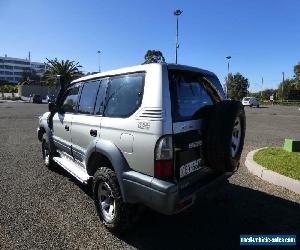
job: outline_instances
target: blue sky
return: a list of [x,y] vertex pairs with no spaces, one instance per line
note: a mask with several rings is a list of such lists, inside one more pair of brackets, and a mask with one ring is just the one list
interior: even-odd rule
[[226,56],[232,56],[230,67],[232,72],[240,72],[250,80],[250,90],[261,90],[261,77],[264,76],[264,88],[276,87],[282,78],[282,71],[288,77],[293,75],[293,66],[300,61],[300,0],[222,0],[174,1],[169,0],[143,1],[112,0],[108,1],[94,0],[78,1],[72,0],[0,0],[0,55],[25,58],[30,49],[33,61],[43,61],[47,58],[71,59],[80,62],[84,71],[98,71],[98,59],[97,50],[101,50],[101,70],[108,70],[142,63],[146,49],[160,49],[165,56],[167,62],[175,62],[176,20],[172,12],[179,7],[184,12],[180,18],[180,36],[179,63],[186,64],[207,69],[216,72],[222,83],[227,72],[227,65]]

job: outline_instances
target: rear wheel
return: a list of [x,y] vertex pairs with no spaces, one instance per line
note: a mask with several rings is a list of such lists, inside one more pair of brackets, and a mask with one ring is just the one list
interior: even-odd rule
[[238,167],[244,143],[245,131],[246,126],[244,109],[241,103],[237,101],[224,101],[214,105],[210,113],[204,122],[203,140],[204,152],[208,165],[216,171],[221,173],[227,171],[232,172]]
[[98,214],[101,220],[106,227],[110,230],[117,233],[123,232],[131,227],[130,214],[130,209],[129,205],[123,202],[120,189],[118,182],[117,177],[114,171],[107,167],[100,167],[96,172],[93,179],[93,189],[94,199]]

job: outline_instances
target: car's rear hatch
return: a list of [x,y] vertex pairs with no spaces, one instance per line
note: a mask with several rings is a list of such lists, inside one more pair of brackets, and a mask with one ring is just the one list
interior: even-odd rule
[[175,177],[181,188],[185,188],[202,180],[213,174],[212,170],[205,161],[203,150],[203,122],[208,111],[211,106],[222,99],[222,88],[218,80],[214,75],[203,72],[175,69],[169,69],[169,85],[170,89],[172,110],[173,130],[174,166]]

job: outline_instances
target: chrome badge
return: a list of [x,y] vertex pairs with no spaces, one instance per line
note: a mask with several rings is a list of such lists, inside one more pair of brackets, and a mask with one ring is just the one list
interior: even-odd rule
[[138,128],[141,129],[148,129],[146,130],[150,129],[150,122],[146,122],[142,121],[144,122],[138,122]]

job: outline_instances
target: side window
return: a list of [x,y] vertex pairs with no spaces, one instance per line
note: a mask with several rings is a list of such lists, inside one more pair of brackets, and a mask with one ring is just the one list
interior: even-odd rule
[[93,81],[89,82],[85,82],[82,89],[80,99],[78,106],[78,113],[87,114],[93,114],[96,100],[96,98],[99,86],[99,81]]
[[62,102],[61,109],[59,109],[63,112],[67,112],[74,113],[76,110],[76,108],[80,86],[75,86],[75,87],[68,89]]
[[105,101],[107,85],[109,81],[108,79],[101,79],[100,84],[100,85],[97,96],[96,100],[95,111],[94,113],[97,115],[102,115],[103,113]]
[[142,100],[144,83],[145,73],[135,73],[137,74],[132,74],[119,76],[111,78],[111,80],[108,87],[106,99],[106,104],[104,110],[104,116],[113,117],[128,117],[136,111],[140,105]]

